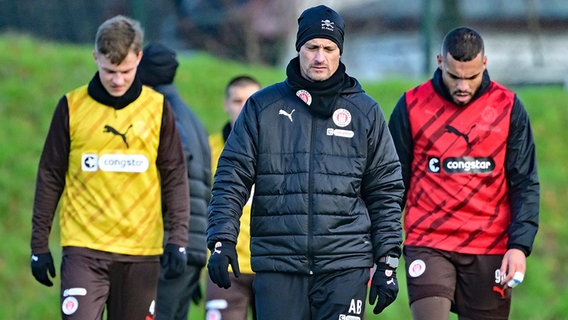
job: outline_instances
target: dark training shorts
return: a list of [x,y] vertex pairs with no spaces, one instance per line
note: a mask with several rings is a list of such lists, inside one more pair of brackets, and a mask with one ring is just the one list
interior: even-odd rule
[[62,319],[90,320],[101,319],[106,306],[107,319],[111,320],[126,319],[146,319],[154,314],[157,281],[160,268],[159,260],[120,261],[110,258],[116,255],[97,252],[98,256],[92,256],[94,251],[86,249],[64,248],[61,267],[61,305]]
[[474,319],[507,319],[510,311],[511,295],[511,289],[499,292],[502,287],[495,280],[495,271],[500,268],[503,255],[479,255],[463,254],[424,247],[405,246],[404,253],[409,301],[410,304],[420,299],[435,296],[448,298],[452,303],[451,312]]

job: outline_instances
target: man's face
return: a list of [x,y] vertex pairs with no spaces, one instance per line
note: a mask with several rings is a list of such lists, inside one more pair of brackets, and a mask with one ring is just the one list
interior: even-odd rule
[[245,103],[250,96],[254,93],[260,89],[260,87],[256,85],[252,84],[242,86],[234,85],[228,88],[226,97],[224,101],[224,106],[225,110],[229,116],[233,126],[240,113]]
[[125,94],[127,90],[131,87],[135,77],[137,68],[142,56],[142,51],[138,54],[130,51],[123,61],[117,65],[112,63],[102,54],[95,52],[93,54],[96,63],[98,67],[99,75],[100,80],[103,86],[110,95],[114,97],[119,97]]
[[312,81],[324,81],[330,78],[338,69],[340,60],[340,51],[336,43],[328,39],[322,38],[314,38],[302,45],[299,52],[299,58],[301,75],[305,78]]
[[477,91],[481,85],[483,73],[486,67],[487,58],[480,52],[475,58],[470,61],[463,62],[455,60],[449,53],[444,58],[439,54],[437,58],[439,67],[442,73],[442,78],[444,83],[447,87],[454,102],[459,105],[464,105],[470,102],[473,96]]

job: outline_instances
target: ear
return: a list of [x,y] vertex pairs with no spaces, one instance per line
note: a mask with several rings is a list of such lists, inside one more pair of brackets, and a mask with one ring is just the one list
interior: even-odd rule
[[439,67],[441,66],[442,62],[443,59],[441,54],[438,54],[437,57],[437,62]]

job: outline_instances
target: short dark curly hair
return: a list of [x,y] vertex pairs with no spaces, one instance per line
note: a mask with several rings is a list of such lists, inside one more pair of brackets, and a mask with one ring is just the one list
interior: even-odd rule
[[443,40],[442,49],[442,57],[446,57],[448,53],[456,60],[464,62],[473,60],[480,53],[484,54],[484,43],[480,34],[476,31],[468,27],[458,27],[447,33]]

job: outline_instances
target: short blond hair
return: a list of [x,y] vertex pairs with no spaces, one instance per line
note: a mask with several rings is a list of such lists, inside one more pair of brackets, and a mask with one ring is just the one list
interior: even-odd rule
[[112,64],[120,64],[126,57],[130,51],[138,54],[142,51],[144,34],[142,27],[138,21],[121,15],[118,15],[105,21],[100,25],[96,34],[95,43],[95,51],[105,56]]

